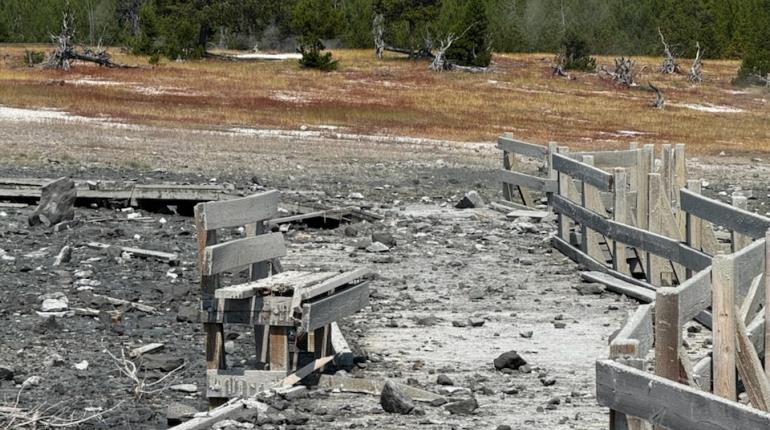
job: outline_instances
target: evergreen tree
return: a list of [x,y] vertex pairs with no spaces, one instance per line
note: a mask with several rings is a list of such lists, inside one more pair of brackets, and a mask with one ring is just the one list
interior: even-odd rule
[[314,68],[326,71],[337,69],[337,61],[333,60],[330,52],[322,53],[324,46],[321,39],[334,37],[342,24],[343,15],[334,5],[332,0],[299,0],[296,4],[292,13],[292,26],[295,32],[300,35],[300,49],[302,56],[300,63],[303,67]]
[[132,44],[135,52],[149,54],[162,54],[171,59],[182,58],[199,58],[205,53],[208,42],[213,33],[212,24],[214,16],[212,5],[212,0],[151,0],[141,8],[139,17],[140,35]]
[[426,35],[430,35],[430,24],[437,17],[441,10],[442,0],[376,0],[374,7],[375,13],[383,14],[386,23],[391,29],[391,33],[396,33],[392,27],[396,27],[402,24],[406,26],[406,41],[407,45],[414,53],[418,48],[417,35],[421,33]]
[[767,30],[770,26],[770,0],[750,0],[741,17],[743,21],[740,29],[741,33],[739,37],[743,39],[745,46],[745,52],[742,59],[741,67],[738,73],[738,83],[753,83],[758,75],[767,78],[770,73],[770,37]]
[[463,17],[455,27],[455,32],[459,39],[455,41],[446,54],[447,58],[453,60],[460,65],[482,67],[488,66],[491,60],[491,46],[488,27],[489,25],[483,0],[469,0],[463,11]]

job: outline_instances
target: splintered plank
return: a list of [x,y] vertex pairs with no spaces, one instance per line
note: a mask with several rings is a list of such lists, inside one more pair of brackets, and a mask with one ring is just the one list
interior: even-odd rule
[[342,286],[364,278],[369,276],[373,273],[367,268],[360,268],[355,270],[346,272],[336,275],[316,284],[300,288],[295,288],[292,308],[299,309],[302,301],[311,299],[323,295],[336,289]]
[[269,289],[273,285],[279,284],[283,282],[288,283],[295,279],[306,275],[310,272],[292,271],[287,271],[275,275],[269,278],[262,279],[252,282],[224,287],[216,290],[215,297],[219,299],[243,299],[253,297],[258,290]]
[[717,396],[692,387],[685,386],[609,360],[596,362],[596,381],[597,400],[600,405],[649,421],[654,424],[673,429],[724,430],[752,430],[770,428],[770,414]]
[[226,398],[239,397],[246,398],[253,397],[265,390],[276,386],[282,379],[286,377],[286,371],[264,370],[241,370],[207,369],[207,397]]
[[[118,246],[120,250],[138,257],[155,259],[161,261],[174,265],[179,263],[179,255],[176,253],[172,253],[143,249],[139,248]],[[87,247],[94,249],[106,249],[111,247],[111,245],[98,242],[88,242]]]

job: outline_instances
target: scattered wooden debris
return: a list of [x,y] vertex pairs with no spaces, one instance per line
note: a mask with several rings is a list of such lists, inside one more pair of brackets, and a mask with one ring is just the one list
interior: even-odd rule
[[[381,393],[386,381],[362,378],[356,378],[333,375],[321,375],[319,381],[318,387],[331,390],[338,390],[342,392],[346,392],[367,394],[379,396]],[[414,400],[422,402],[432,402],[444,398],[443,396],[421,389],[404,384],[397,383],[398,387]]]
[[135,358],[148,353],[155,352],[160,350],[164,347],[164,343],[151,343],[132,349],[129,353],[129,358]]
[[664,52],[666,57],[662,65],[660,66],[659,71],[664,74],[668,74],[681,73],[681,69],[671,51],[669,46],[666,42],[662,32],[658,27],[658,32],[660,36],[662,43],[664,47]]
[[110,304],[120,306],[125,306],[145,312],[150,313],[156,313],[157,309],[151,306],[142,304],[141,303],[131,302],[127,300],[119,299],[103,295],[97,294],[93,294],[93,297],[101,299]]
[[299,369],[295,372],[280,381],[279,385],[284,387],[296,385],[300,381],[314,372],[323,368],[335,358],[334,354],[329,356],[314,360],[310,363]]
[[[171,253],[159,251],[148,250],[139,248],[130,247],[116,246],[122,251],[138,257],[145,258],[150,258],[165,262],[171,265],[178,265],[180,260],[178,253]],[[90,242],[86,244],[89,248],[103,250],[115,245],[110,245],[98,242]]]
[[209,411],[200,413],[190,420],[171,428],[177,430],[199,430],[211,428],[216,423],[238,415],[247,410],[252,410],[254,415],[264,414],[268,409],[268,405],[253,399],[245,399],[235,398],[222,405]]

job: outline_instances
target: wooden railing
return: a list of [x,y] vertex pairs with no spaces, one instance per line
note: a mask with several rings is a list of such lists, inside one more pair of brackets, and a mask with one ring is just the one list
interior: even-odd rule
[[[583,278],[605,284],[607,288],[643,301],[610,343],[610,360],[597,361],[597,397],[600,404],[611,408],[610,429],[649,429],[653,425],[669,429],[747,429],[770,428],[770,365],[763,371],[761,359],[766,356],[766,314],[765,299],[770,282],[766,282],[770,219],[747,211],[745,197],[733,196],[733,206],[700,195],[700,181],[687,180],[683,146],[663,145],[660,168],[656,170],[651,147],[612,152],[572,153],[560,146],[554,152],[542,146],[539,154],[548,154],[557,189],[549,194],[549,206],[558,216],[559,228],[552,242],[557,249],[589,270]],[[694,319],[714,332],[711,354],[693,365],[682,347],[683,326]],[[730,231],[729,250],[717,242],[712,224]],[[737,403],[738,378],[742,381],[752,407]],[[651,351],[654,374],[646,371]]]

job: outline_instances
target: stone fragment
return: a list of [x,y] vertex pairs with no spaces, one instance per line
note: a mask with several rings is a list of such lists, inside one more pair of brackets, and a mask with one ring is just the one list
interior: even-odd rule
[[42,223],[48,227],[66,220],[70,220],[74,219],[74,205],[77,195],[77,191],[73,180],[63,177],[46,184],[42,186],[40,202],[33,214],[29,216],[28,221],[30,226],[34,226]]
[[454,385],[454,381],[446,375],[444,374],[439,374],[437,378],[437,384],[440,385],[448,386],[452,386]]
[[468,191],[464,196],[456,205],[455,207],[459,209],[477,208],[481,208],[485,205],[484,201],[480,195],[475,191]]
[[382,390],[380,398],[380,403],[383,409],[388,413],[409,414],[415,409],[415,405],[412,399],[392,381],[387,381]]
[[494,360],[494,365],[497,370],[508,369],[518,370],[522,366],[526,365],[527,363],[517,352],[512,350],[504,353]]
[[447,403],[444,407],[450,414],[457,415],[468,415],[473,413],[478,407],[478,403],[475,398],[468,399]]

